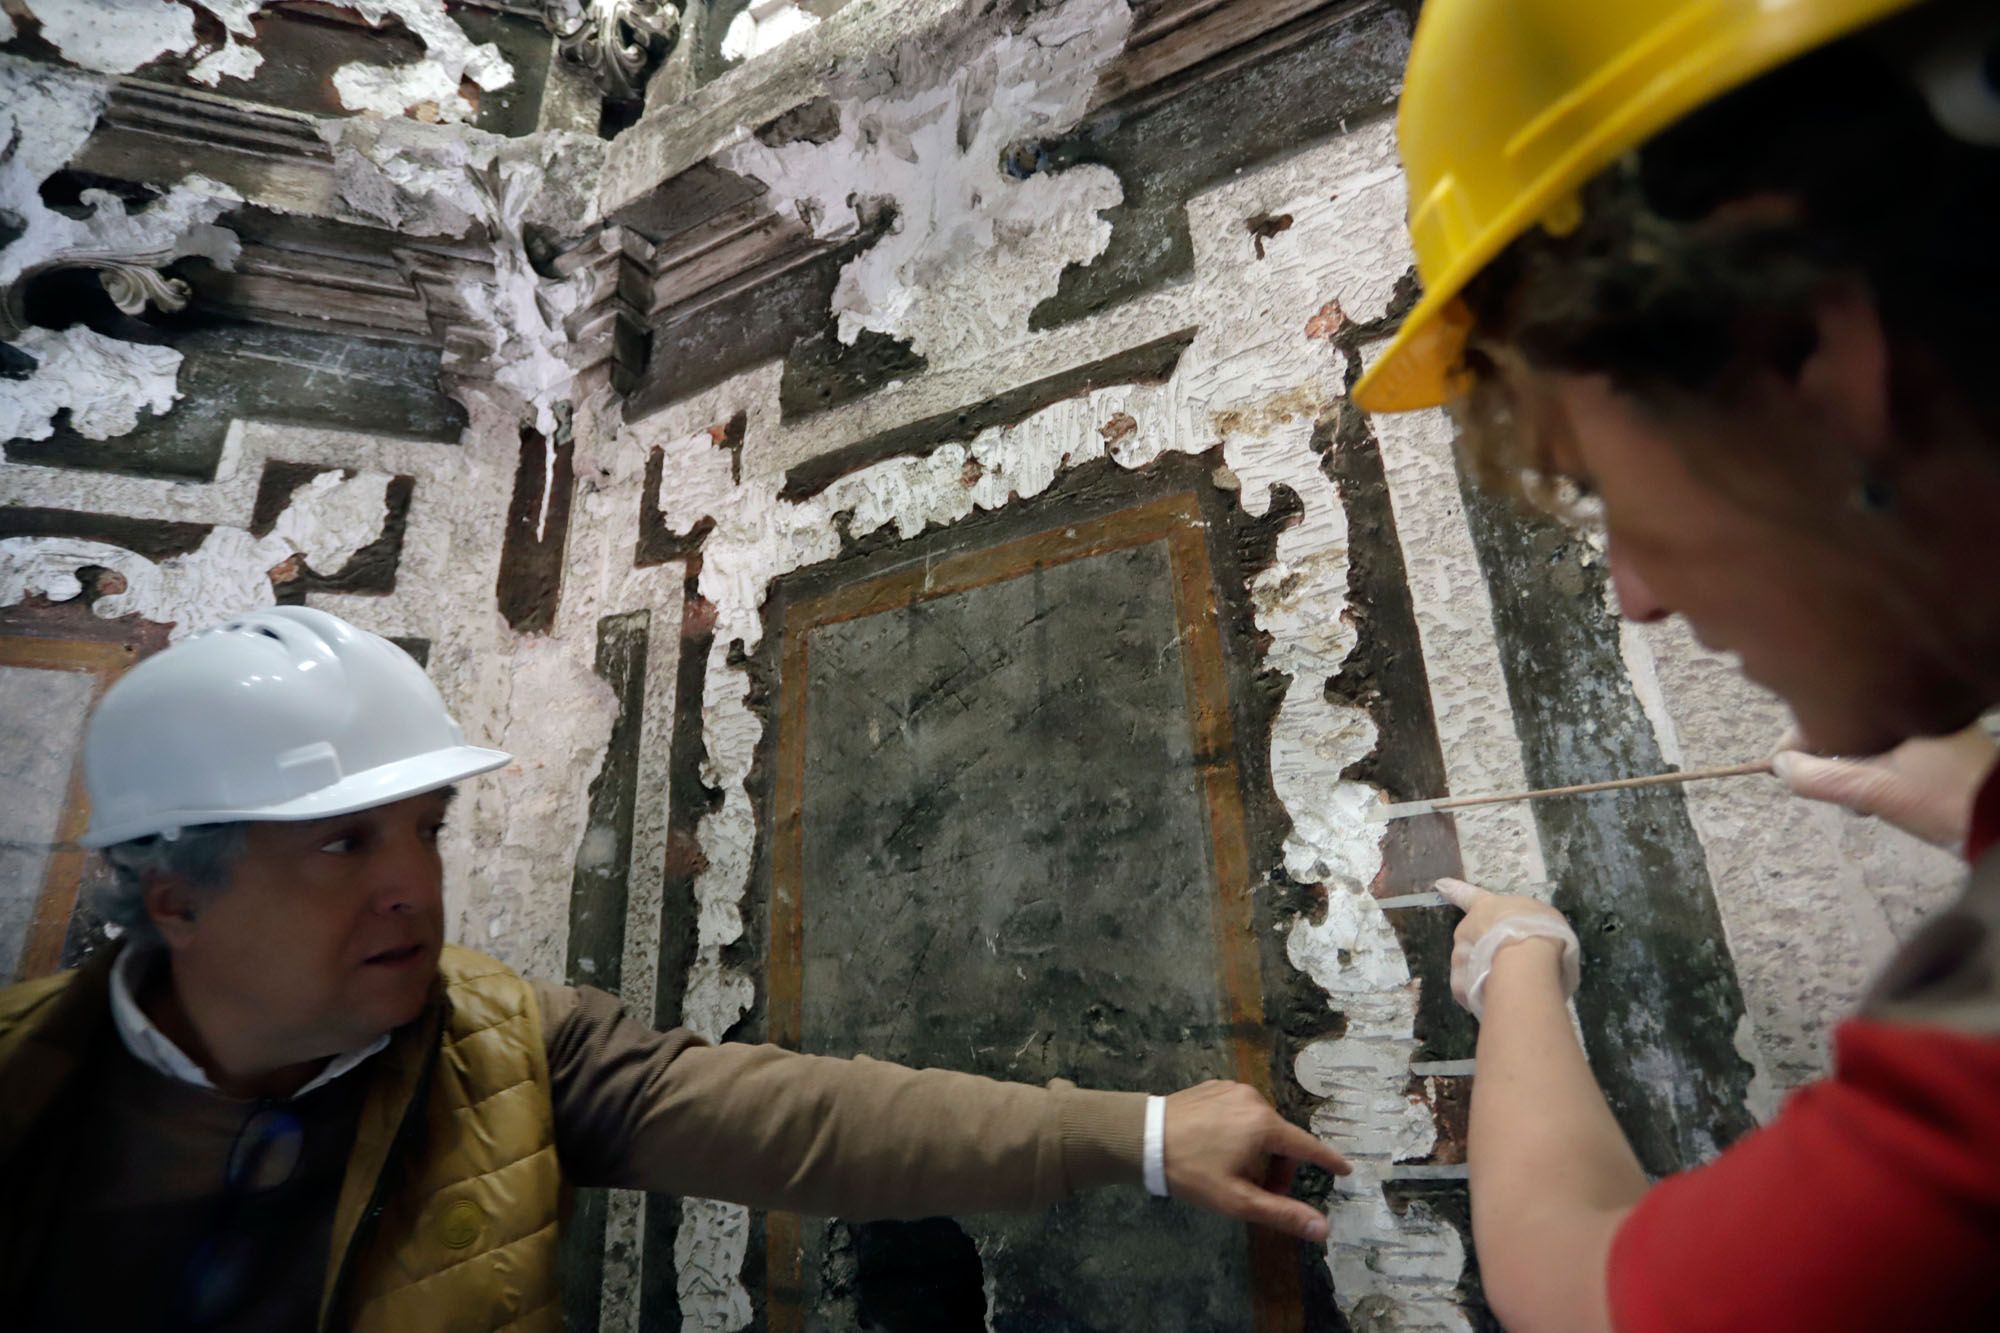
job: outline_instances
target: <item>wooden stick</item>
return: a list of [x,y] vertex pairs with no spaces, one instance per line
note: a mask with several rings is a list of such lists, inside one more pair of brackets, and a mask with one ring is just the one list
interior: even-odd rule
[[1666,773],[1538,790],[1418,801],[1379,807],[1372,817],[1377,820],[1389,820],[1438,811],[1551,797],[1675,784],[1721,778],[1767,774],[1772,771],[1768,760],[1723,767]]

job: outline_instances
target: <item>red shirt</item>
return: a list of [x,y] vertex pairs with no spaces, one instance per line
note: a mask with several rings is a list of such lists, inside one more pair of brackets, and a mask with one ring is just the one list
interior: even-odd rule
[[[1713,1163],[1662,1181],[1628,1216],[1614,1239],[1607,1276],[1614,1327],[1621,1333],[1702,1333],[1707,1330],[1754,1330],[1758,1333],[1956,1333],[1960,1330],[2000,1330],[2000,1039],[1858,1018],[1841,1024],[1834,1037],[1834,1074],[1793,1094],[1771,1124],[1743,1138]],[[1967,852],[1975,860],[2000,840],[2000,773],[1978,794]]]

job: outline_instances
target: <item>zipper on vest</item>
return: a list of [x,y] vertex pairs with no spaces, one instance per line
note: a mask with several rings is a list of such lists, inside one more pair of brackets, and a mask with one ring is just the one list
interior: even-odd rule
[[428,1094],[443,1037],[443,1024],[440,1018],[427,1046],[423,1068],[372,1188],[369,1200],[341,1257],[319,1330],[324,1333],[343,1307],[355,1259],[372,1235],[375,1224],[384,1211],[389,1179],[407,1151],[409,1140],[428,1103]]

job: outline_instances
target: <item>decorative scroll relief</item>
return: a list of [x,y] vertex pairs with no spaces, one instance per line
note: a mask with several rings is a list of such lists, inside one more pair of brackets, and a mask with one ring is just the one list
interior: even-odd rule
[[648,77],[673,48],[680,29],[680,10],[665,0],[546,0],[546,22],[557,38],[559,54],[587,70],[602,93],[614,101],[634,101],[643,98]]

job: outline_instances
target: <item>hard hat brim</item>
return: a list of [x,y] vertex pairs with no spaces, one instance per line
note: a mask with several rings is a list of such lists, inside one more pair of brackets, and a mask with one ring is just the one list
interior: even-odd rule
[[427,753],[355,773],[325,788],[279,804],[257,808],[202,809],[192,808],[153,813],[141,824],[94,826],[78,841],[86,848],[101,848],[136,838],[201,824],[233,822],[301,822],[341,816],[423,794],[511,763],[512,757],[508,752],[467,745]]
[[1442,406],[1455,398],[1468,386],[1462,362],[1473,324],[1472,315],[1453,287],[1422,299],[1406,318],[1399,331],[1358,380],[1351,395],[1356,405],[1371,413],[1395,413]]

